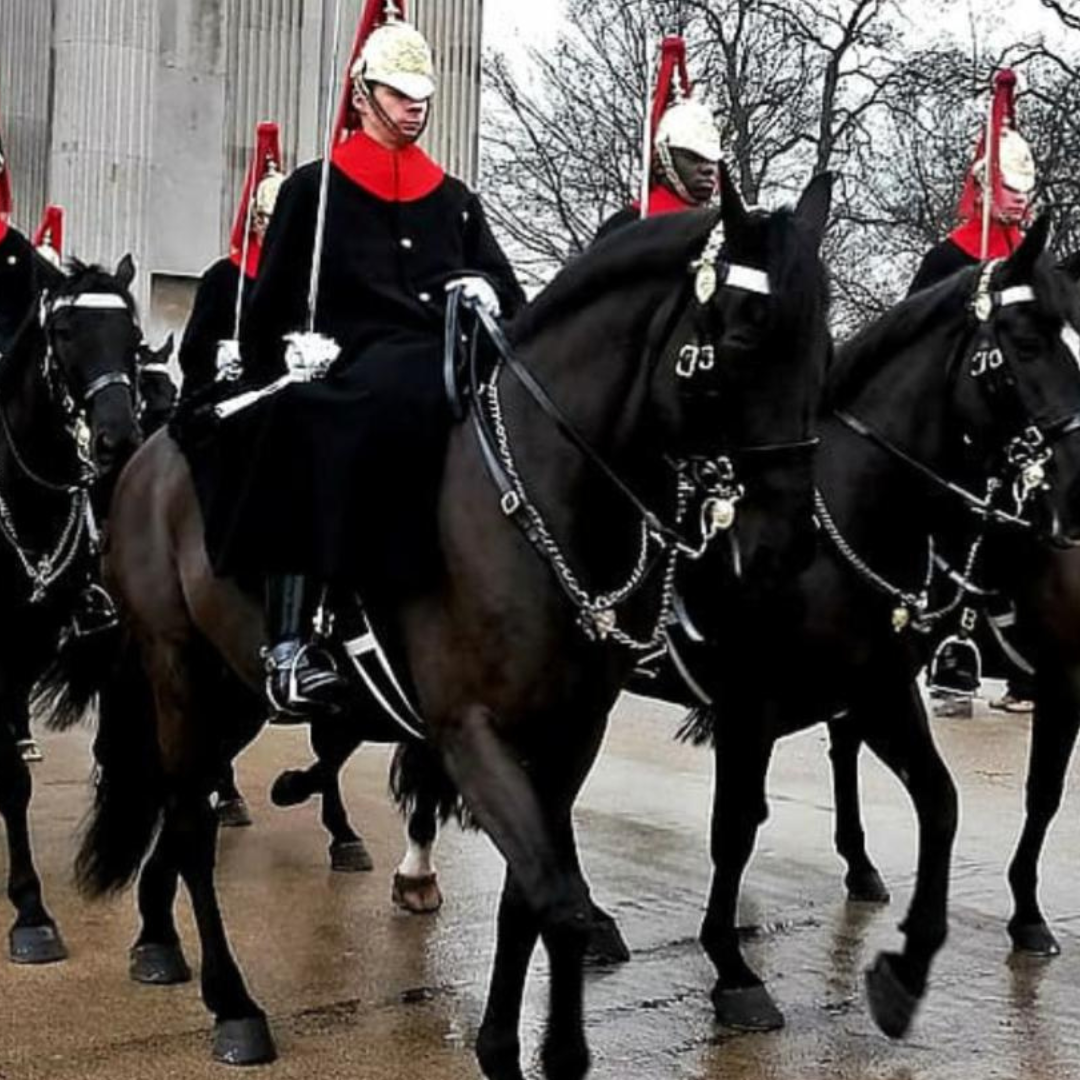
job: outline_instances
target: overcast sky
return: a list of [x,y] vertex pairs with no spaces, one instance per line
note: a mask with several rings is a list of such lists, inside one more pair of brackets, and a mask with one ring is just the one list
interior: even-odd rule
[[[939,37],[943,33],[970,40],[973,23],[983,45],[992,40],[994,45],[1019,39],[1041,30],[1055,36],[1061,33],[1060,22],[1037,0],[909,0],[901,6],[912,34]],[[484,0],[486,44],[513,54],[527,45],[542,45],[554,36],[563,18],[566,0]]]

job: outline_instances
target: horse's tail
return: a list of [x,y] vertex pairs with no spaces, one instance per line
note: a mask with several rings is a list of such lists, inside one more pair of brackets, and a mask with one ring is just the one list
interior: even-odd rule
[[715,739],[716,721],[716,714],[714,705],[698,705],[689,712],[677,732],[676,739],[681,742],[687,742],[694,746],[712,745]]
[[81,890],[93,898],[121,890],[133,880],[156,835],[164,807],[161,763],[157,739],[152,691],[134,640],[126,634],[110,679],[100,690],[98,731],[94,751],[98,766],[94,803],[76,861],[76,878]]
[[69,631],[63,635],[54,658],[35,687],[33,706],[36,713],[43,717],[48,728],[57,731],[67,730],[85,719],[103,686],[113,678],[122,648],[122,634],[119,624],[90,634],[82,635]]
[[398,745],[391,763],[389,786],[391,796],[403,814],[409,816],[414,812],[420,802],[433,803],[440,824],[444,825],[452,817],[467,828],[472,824],[466,807],[455,785],[445,770],[437,752],[428,742],[410,741]]

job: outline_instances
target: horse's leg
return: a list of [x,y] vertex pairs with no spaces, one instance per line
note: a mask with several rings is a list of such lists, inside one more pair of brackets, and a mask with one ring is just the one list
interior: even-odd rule
[[44,905],[41,882],[33,862],[28,822],[28,811],[32,790],[30,770],[18,751],[14,729],[8,723],[0,721],[0,813],[6,825],[9,856],[8,896],[17,911],[16,920],[9,934],[9,955],[14,962],[25,964],[44,964],[66,959],[67,952],[54,921]]
[[951,852],[958,820],[956,787],[932,739],[923,702],[913,681],[893,694],[877,689],[876,723],[865,728],[866,743],[895,773],[912,798],[919,825],[919,852],[915,890],[901,929],[906,937],[903,953],[880,953],[866,977],[871,1012],[881,1029],[894,1039],[904,1035],[926,990],[931,963],[947,936],[947,906]]
[[395,905],[414,914],[428,914],[439,910],[443,902],[433,858],[433,851],[438,832],[437,800],[429,790],[423,789],[418,792],[406,823],[406,853],[395,871],[392,887],[392,899]]
[[247,803],[237,786],[233,762],[229,760],[223,768],[215,788],[217,799],[215,808],[219,823],[222,827],[233,828],[252,826],[253,822]]
[[163,831],[159,836],[152,852],[141,870],[138,886],[138,905],[142,923],[139,935],[130,953],[129,975],[134,981],[152,985],[169,985],[191,981],[191,971],[184,957],[174,918],[174,906],[179,876],[174,853],[170,846],[172,834]]
[[863,739],[855,725],[855,717],[849,716],[842,720],[828,723],[830,746],[829,752],[832,766],[835,809],[835,843],[837,851],[848,867],[845,879],[849,901],[884,904],[890,900],[889,893],[878,871],[868,856],[862,822],[859,789],[858,759]]
[[740,718],[738,727],[718,720],[715,744],[716,771],[711,829],[711,854],[714,868],[706,915],[701,928],[701,943],[715,966],[718,976],[711,996],[718,1023],[739,1031],[766,1031],[781,1028],[785,1020],[762,981],[742,956],[737,929],[737,906],[743,873],[754,849],[758,828],[767,819],[766,778],[773,745],[773,738]]
[[[549,957],[551,1002],[542,1053],[545,1076],[559,1080],[580,1080],[589,1070],[589,1055],[582,1021],[583,963],[590,919],[588,890],[577,866],[569,820],[572,801],[597,750],[603,725],[599,724],[590,745],[581,745],[579,760],[562,759],[558,781],[561,790],[542,802],[536,782],[498,732],[494,715],[483,706],[466,708],[439,732],[447,769],[477,819],[507,860],[509,872],[532,912]],[[518,1025],[496,1002],[491,1001],[491,1023],[485,1017],[485,1038],[476,1050],[489,1080],[519,1080],[521,1073],[517,1057]],[[533,932],[520,924],[512,897],[499,990],[511,994],[512,983],[524,978],[522,933],[527,938]]]
[[1060,946],[1045,920],[1038,901],[1038,863],[1049,826],[1060,806],[1069,764],[1080,728],[1080,709],[1074,696],[1064,687],[1060,688],[1039,674],[1031,732],[1031,745],[1026,786],[1026,815],[1022,833],[1007,875],[1013,895],[1014,912],[1007,927],[1016,950],[1044,956],[1054,956],[1060,952]]
[[203,1001],[215,1017],[214,1058],[226,1064],[249,1065],[273,1061],[276,1055],[273,1039],[264,1013],[249,994],[227,939],[214,881],[217,822],[202,785],[181,783],[175,785],[166,805],[164,827],[168,844],[176,853],[177,865],[190,895],[202,949],[201,982]]

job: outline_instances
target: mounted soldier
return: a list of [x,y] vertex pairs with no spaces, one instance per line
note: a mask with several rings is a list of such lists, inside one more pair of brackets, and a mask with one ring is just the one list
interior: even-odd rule
[[435,82],[431,47],[394,3],[369,0],[358,30],[345,86],[324,161],[304,165],[285,182],[265,242],[259,274],[240,325],[244,380],[264,388],[217,407],[221,422],[213,441],[218,468],[196,475],[206,519],[207,548],[218,574],[266,577],[267,694],[278,715],[313,713],[339,699],[345,683],[326,654],[309,644],[327,584],[354,591],[358,552],[378,551],[365,561],[380,567],[378,586],[391,577],[405,583],[422,574],[433,534],[434,499],[449,420],[442,371],[446,290],[454,284],[493,312],[511,315],[525,299],[509,263],[491,232],[479,198],[416,145],[428,123]]
[[234,378],[240,374],[238,341],[240,319],[260,264],[265,236],[285,177],[278,124],[265,122],[258,125],[255,145],[248,168],[242,195],[233,224],[228,255],[214,262],[201,276],[191,314],[182,340],[178,359],[183,376],[182,392],[185,398],[212,383],[217,377]]
[[626,224],[648,217],[700,208],[709,204],[716,195],[722,150],[720,133],[711,110],[702,102],[694,98],[687,68],[685,41],[680,37],[665,38],[661,47],[661,63],[648,122],[643,158],[640,198],[607,220],[596,234],[598,240]]
[[47,205],[44,211],[42,219],[33,237],[33,245],[38,254],[57,269],[61,269],[63,261],[63,236],[64,214],[62,207],[55,205]]
[[[980,134],[957,209],[959,224],[924,256],[909,289],[909,294],[932,286],[964,268],[984,261],[1008,258],[1020,245],[1031,216],[1031,201],[1036,179],[1035,161],[1029,145],[1017,129],[1015,98],[1017,78],[1013,70],[1005,69],[995,73],[988,125]],[[1010,604],[999,603],[986,612],[990,632],[971,635],[975,625],[975,612],[967,616],[965,629],[943,642],[931,666],[930,681],[938,696],[968,698],[978,690],[982,669],[982,654],[977,641],[993,655],[1002,654],[1002,660],[992,673],[1007,677],[1006,692],[990,705],[1008,712],[1029,712],[1034,694],[1033,674],[1022,655],[1022,643],[1015,638],[1015,613]],[[948,712],[952,707],[946,703],[941,711]]]

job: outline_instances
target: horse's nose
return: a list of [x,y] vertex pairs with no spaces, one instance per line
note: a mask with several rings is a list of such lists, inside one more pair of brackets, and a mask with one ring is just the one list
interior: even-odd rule
[[102,470],[106,470],[115,460],[120,441],[110,432],[106,430],[101,430],[96,435],[93,446],[93,455],[95,461]]

